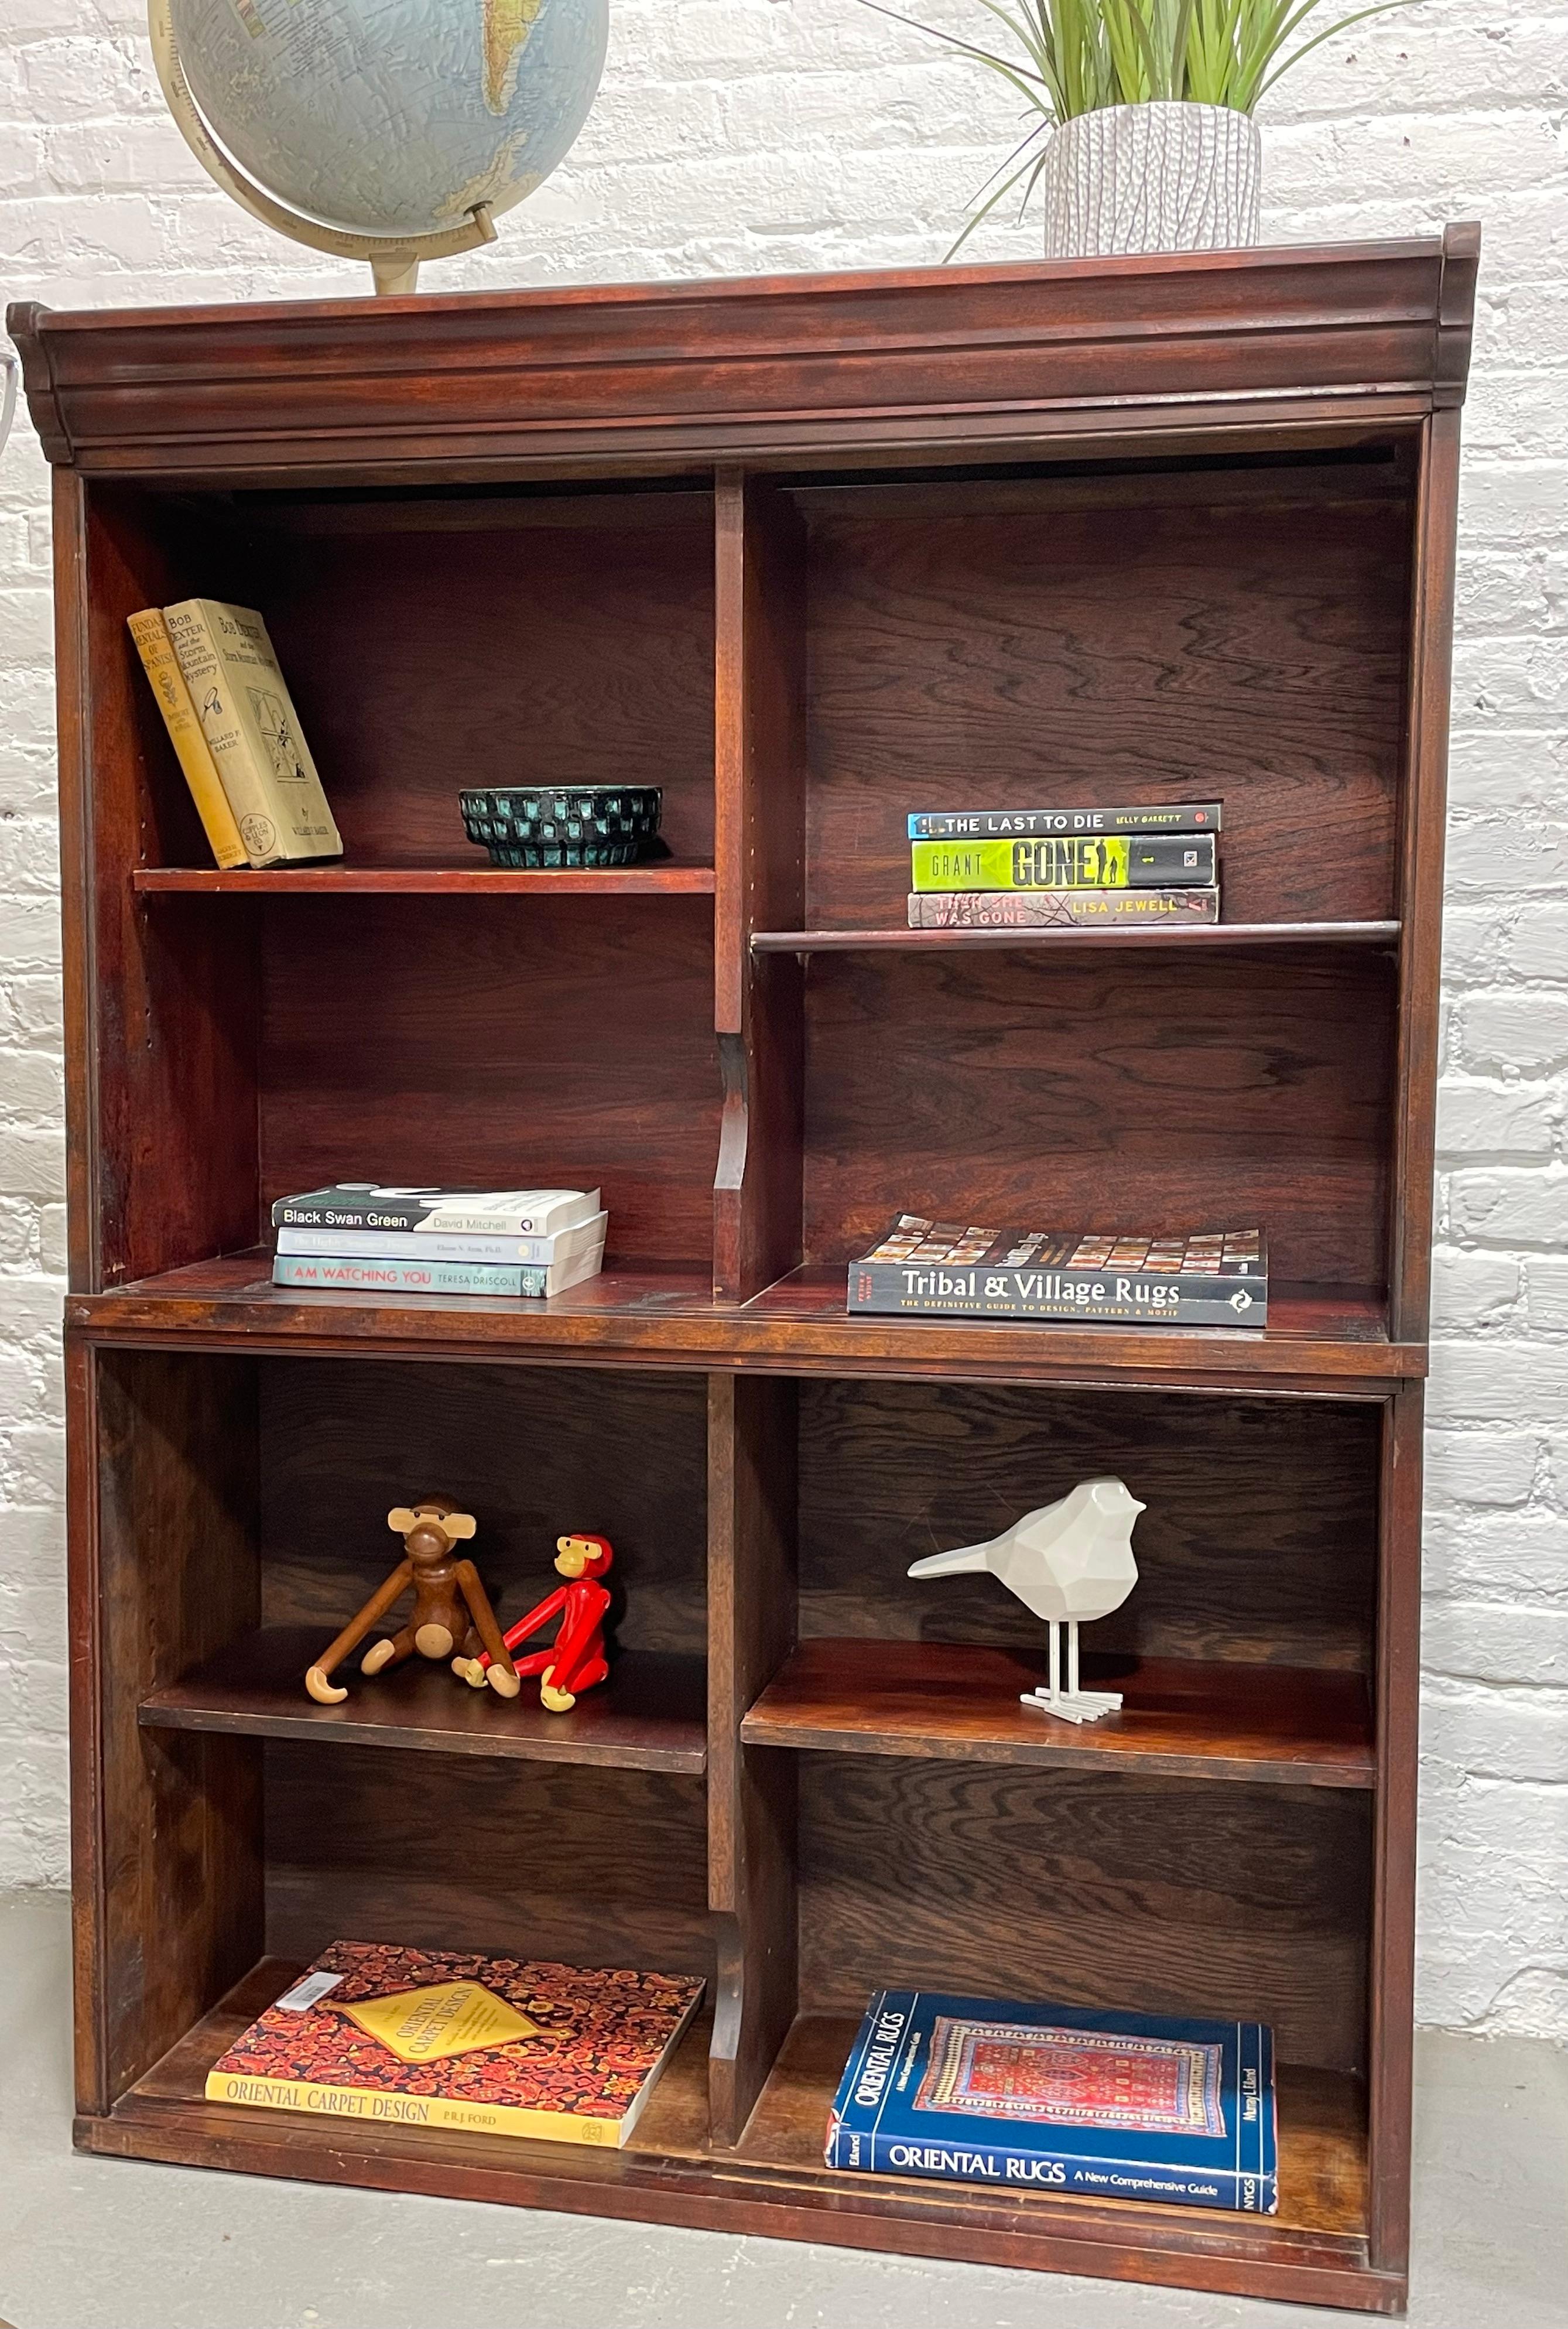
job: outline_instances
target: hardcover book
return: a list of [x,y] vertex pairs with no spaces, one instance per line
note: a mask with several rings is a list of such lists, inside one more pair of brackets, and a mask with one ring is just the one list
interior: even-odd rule
[[852,1312],[1047,1319],[1119,1324],[1264,1327],[1267,1322],[1267,1250],[1254,1230],[1169,1235],[1010,1231],[932,1221],[921,1216],[901,1215],[869,1254],[849,1267],[848,1308]]
[[128,616],[127,624],[218,866],[228,870],[246,865],[249,859],[173,647],[162,608],[153,608]]
[[277,1253],[273,1267],[274,1284],[322,1290],[547,1297],[565,1291],[601,1272],[604,1248],[601,1240],[547,1266],[455,1261],[398,1257],[383,1261],[346,1257]]
[[208,2101],[390,2125],[429,2126],[619,2147],[626,2143],[704,1990],[699,1978],[342,1941],[333,1943],[222,2055],[206,2077]]
[[1178,834],[1148,837],[1103,836],[961,842],[915,841],[912,845],[912,888],[915,892],[1095,889],[1161,886],[1213,886],[1216,878],[1216,842],[1211,834]]
[[277,1232],[277,1249],[279,1255],[315,1255],[384,1261],[399,1259],[526,1266],[548,1268],[596,1244],[603,1249],[609,1216],[601,1211],[577,1226],[546,1234],[494,1235],[414,1230],[352,1230],[327,1228],[283,1228]]
[[250,609],[203,599],[192,599],[164,608],[168,635],[252,866],[343,855],[343,847],[261,615]]
[[599,1190],[523,1189],[498,1192],[477,1192],[363,1183],[340,1184],[275,1201],[271,1210],[272,1226],[338,1230],[417,1232],[427,1235],[549,1236],[587,1222],[601,1211]]
[[1182,928],[1215,924],[1219,921],[1219,890],[1214,885],[1189,888],[1097,889],[911,893],[907,900],[908,926],[918,929],[1007,928],[1118,929],[1143,927]]
[[906,823],[909,839],[1044,837],[1057,834],[1138,834],[1220,831],[1222,824],[1222,805],[1216,801],[1092,809],[999,810],[944,813],[910,813]]
[[1259,2023],[1194,2021],[1047,2004],[1000,2002],[914,1991],[880,1991],[872,1997],[832,2105],[824,2155],[828,2166],[882,2174],[915,2175],[1091,2197],[1141,2200],[1272,2214],[1277,2209],[1277,2145],[1272,2032]]

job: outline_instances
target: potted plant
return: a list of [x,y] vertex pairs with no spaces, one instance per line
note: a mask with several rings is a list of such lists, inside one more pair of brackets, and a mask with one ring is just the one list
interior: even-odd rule
[[1031,117],[1026,136],[977,196],[978,206],[948,257],[1021,181],[1025,204],[1038,187],[1043,196],[1047,258],[1246,246],[1259,240],[1261,143],[1253,109],[1285,71],[1348,26],[1405,1],[1378,0],[1288,49],[1320,0],[979,0],[1016,42],[1017,54],[1002,54],[868,0],[867,4],[944,42],[997,72],[1021,95]]

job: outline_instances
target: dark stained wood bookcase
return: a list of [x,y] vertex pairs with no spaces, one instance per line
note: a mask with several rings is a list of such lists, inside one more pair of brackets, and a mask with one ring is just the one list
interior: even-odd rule
[[[55,482],[72,1240],[68,1341],[80,2144],[93,2151],[1396,2311],[1406,2288],[1421,1481],[1452,544],[1478,234],[1068,266],[11,318]],[[828,2173],[823,2122],[856,2015],[878,1982],[1269,2020],[1281,2054],[1281,2208],[1273,2220]],[[624,2153],[366,2128],[207,2104],[207,2067],[296,1965],[338,1936],[701,1970],[712,2002]],[[842,1264],[902,1207],[1073,1227],[1261,1225],[1278,1287],[1265,1334],[850,1318]],[[503,1613],[525,1606],[565,1525],[611,1535],[623,1600],[613,1682],[559,1722],[407,1672],[315,1708],[298,1674],[389,1561],[388,1505],[435,1487],[471,1503]],[[1184,934],[912,933],[903,929],[908,808],[1224,796],[1224,927]],[[548,1305],[289,1293],[268,1282],[267,1208],[277,1193],[361,1174],[462,1183],[602,1183],[614,1225],[605,1276]],[[127,612],[196,591],[265,608],[347,842],[341,867],[215,872],[125,632]],[[910,1583],[907,1562],[1113,1469],[1143,1499],[1138,1591],[1091,1641],[1126,1711],[1080,1733],[1019,1713],[1039,1631],[989,1579]],[[668,861],[603,876],[492,873],[462,839],[459,785],[634,778],[665,787]]]

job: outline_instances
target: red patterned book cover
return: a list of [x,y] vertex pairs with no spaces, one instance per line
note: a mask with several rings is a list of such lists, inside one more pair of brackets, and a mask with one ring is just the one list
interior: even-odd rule
[[615,2146],[624,2144],[705,1987],[696,1977],[343,1941],[333,1944],[223,2054],[206,2078],[208,2100],[393,2124],[427,2125]]
[[1219,2136],[1225,2132],[1220,2100],[1222,2049],[1187,2039],[1028,2025],[938,2015],[934,2021],[929,2060],[915,2098],[915,2108],[957,2111],[1001,2119],[1177,2135]]

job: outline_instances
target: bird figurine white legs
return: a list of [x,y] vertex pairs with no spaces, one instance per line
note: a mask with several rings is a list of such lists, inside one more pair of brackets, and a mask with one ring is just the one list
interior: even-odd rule
[[[907,1575],[918,1578],[990,1571],[1049,1626],[1049,1685],[1021,1695],[1021,1704],[1075,1724],[1096,1721],[1122,1707],[1121,1693],[1083,1691],[1079,1680],[1078,1626],[1111,1614],[1125,1601],[1139,1577],[1131,1542],[1133,1523],[1144,1508],[1117,1477],[1083,1481],[1060,1501],[1031,1512],[1003,1533],[986,1542],[930,1556],[911,1565]],[[1066,1686],[1062,1688],[1060,1627],[1067,1626]]]

